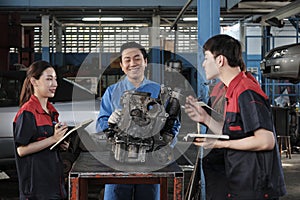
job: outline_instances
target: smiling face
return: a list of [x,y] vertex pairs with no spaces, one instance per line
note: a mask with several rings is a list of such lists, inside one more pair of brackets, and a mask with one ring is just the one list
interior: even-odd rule
[[120,65],[123,71],[127,76],[129,81],[133,83],[140,83],[143,81],[144,77],[144,72],[147,65],[147,59],[144,59],[144,57],[141,51],[137,48],[126,48],[122,53],[121,57],[122,61],[121,60]]
[[51,67],[50,67],[46,69],[45,69],[39,79],[36,79],[32,78],[32,83],[34,87],[34,95],[40,98],[49,98],[54,97],[57,86],[57,79],[55,70]]
[[218,78],[220,72],[219,71],[219,66],[217,60],[214,56],[210,51],[205,51],[205,55],[203,64],[202,64],[205,70],[206,74],[207,81],[213,79]]

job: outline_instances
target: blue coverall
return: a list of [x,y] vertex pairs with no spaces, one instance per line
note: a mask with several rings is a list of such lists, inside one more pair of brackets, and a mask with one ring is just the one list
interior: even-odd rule
[[[117,109],[121,109],[120,100],[124,92],[129,90],[142,92],[146,92],[151,93],[151,98],[158,98],[159,96],[161,87],[158,83],[151,81],[145,78],[137,89],[128,79],[126,75],[123,79],[107,88],[102,98],[100,106],[100,112],[97,119],[96,128],[97,132],[103,131],[108,128],[108,119],[111,114]],[[105,187],[104,200],[131,200],[133,195],[135,200],[159,200],[160,193],[159,190],[159,184],[106,184]],[[178,134],[180,126],[180,120],[176,121],[172,130],[172,134],[175,136],[171,145],[172,147],[176,142],[176,135]]]

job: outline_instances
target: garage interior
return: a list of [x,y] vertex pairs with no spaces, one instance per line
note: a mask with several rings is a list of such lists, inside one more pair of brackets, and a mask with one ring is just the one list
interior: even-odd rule
[[[207,38],[217,33],[222,33],[230,35],[241,41],[243,45],[243,55],[247,68],[256,78],[265,92],[269,97],[273,113],[275,127],[282,143],[281,155],[287,184],[288,194],[282,200],[300,199],[299,182],[296,178],[300,176],[300,73],[300,50],[296,51],[296,64],[286,71],[277,63],[272,71],[267,69],[266,58],[267,53],[278,47],[294,44],[299,44],[300,28],[300,0],[286,0],[282,1],[266,0],[262,1],[240,0],[222,0],[218,1],[208,0],[149,0],[145,1],[131,0],[113,0],[107,1],[91,0],[87,1],[73,0],[50,1],[36,0],[1,0],[0,5],[0,24],[1,28],[0,47],[0,71],[24,71],[33,62],[40,59],[48,61],[54,66],[60,76],[76,82],[92,91],[99,99],[108,86],[114,83],[123,75],[117,59],[120,46],[127,41],[135,41],[145,46],[150,56],[148,61],[153,67],[153,72],[149,74],[150,78],[158,82],[163,82],[165,67],[180,73],[196,96],[202,96],[200,84],[210,85],[201,74],[201,65],[197,57],[202,55],[201,46]],[[15,172],[3,166],[0,171],[11,176],[11,179],[7,178],[0,179],[0,199],[18,199],[18,195]],[[177,160],[185,173],[185,180],[184,189],[188,187],[189,181],[195,161],[196,153],[195,147],[191,147]],[[89,199],[102,199],[101,190],[91,183]],[[197,129],[196,124],[186,125],[186,133]],[[174,63],[180,64],[179,70],[172,68]],[[271,58],[277,53],[281,54],[282,48],[272,53]],[[10,184],[14,185],[11,190],[6,187]],[[154,66],[163,66],[158,69]]]

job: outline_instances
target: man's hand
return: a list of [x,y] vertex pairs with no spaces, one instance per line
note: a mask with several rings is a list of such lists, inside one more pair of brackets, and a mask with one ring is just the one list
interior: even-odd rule
[[205,147],[203,148],[205,149],[220,148],[218,141],[219,142],[217,139],[205,138],[195,138],[194,143],[193,141],[194,145],[199,146]]
[[104,131],[104,132],[106,135],[108,141],[112,141],[114,137],[114,135],[117,133],[112,129],[114,128],[109,128],[105,130]]
[[197,99],[191,96],[189,96],[186,98],[185,111],[187,114],[193,121],[203,123],[207,125],[208,125],[208,121],[210,117],[208,113],[198,104]]
[[108,123],[111,124],[116,124],[120,121],[121,117],[121,111],[120,109],[116,109],[110,116],[108,120]]

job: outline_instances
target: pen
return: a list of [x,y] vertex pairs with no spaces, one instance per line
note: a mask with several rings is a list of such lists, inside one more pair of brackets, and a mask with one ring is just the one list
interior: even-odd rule
[[[212,108],[203,102],[201,101],[197,101],[199,102],[195,102],[201,106],[203,106],[207,107],[212,110],[214,110]],[[185,106],[181,105],[181,108],[185,109]]]
[[58,127],[59,128],[63,125],[59,122],[54,121],[52,122],[54,126],[58,123],[59,124]]

